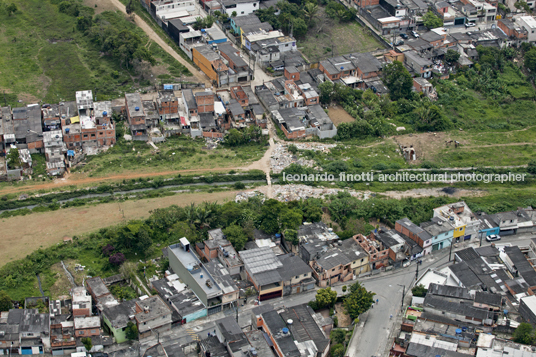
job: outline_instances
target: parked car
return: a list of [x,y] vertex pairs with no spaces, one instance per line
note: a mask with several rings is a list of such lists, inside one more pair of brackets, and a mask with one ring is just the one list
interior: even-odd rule
[[88,355],[91,357],[108,357],[108,354],[107,353],[99,352],[95,352]]
[[465,23],[465,27],[468,28],[476,26],[475,23],[467,22],[469,23]]
[[403,39],[407,39],[410,37],[405,33],[400,33],[400,37]]
[[418,38],[421,36],[415,31],[412,31],[411,33],[413,37]]
[[486,237],[486,240],[489,242],[497,241],[501,240],[501,239],[500,235],[490,235]]
[[404,44],[404,42],[401,38],[400,40],[398,40],[395,42],[395,46],[400,46]]

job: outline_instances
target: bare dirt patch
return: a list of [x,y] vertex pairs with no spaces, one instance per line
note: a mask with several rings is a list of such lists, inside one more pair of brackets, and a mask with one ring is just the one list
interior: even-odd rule
[[[457,140],[463,145],[467,144],[467,141],[458,138],[460,137],[453,138],[451,132],[439,132],[433,133],[410,134],[392,137],[398,145],[408,146],[407,147],[413,146],[416,151],[417,160],[412,162],[413,164],[417,164],[423,161],[429,160],[433,160],[437,154],[447,147],[446,141]],[[454,143],[450,143],[448,146],[454,148]]]
[[64,236],[82,235],[102,228],[122,223],[129,220],[147,218],[151,210],[168,207],[172,205],[186,206],[193,202],[197,204],[207,201],[217,201],[221,202],[234,199],[237,191],[225,191],[214,193],[194,193],[180,194],[168,197],[111,203],[92,206],[62,209],[58,211],[38,213],[33,213],[31,217],[19,216],[0,220],[2,228],[2,239],[0,239],[0,266],[10,261],[20,259],[37,249],[41,247],[45,248],[49,246],[63,241]]
[[346,327],[350,326],[352,322],[350,317],[345,311],[342,305],[342,303],[337,303],[335,306],[335,313],[337,317],[338,321],[338,327]]
[[328,115],[331,119],[333,123],[337,126],[342,123],[349,123],[355,121],[355,118],[354,118],[340,106],[332,106],[334,107],[329,107],[328,111]]

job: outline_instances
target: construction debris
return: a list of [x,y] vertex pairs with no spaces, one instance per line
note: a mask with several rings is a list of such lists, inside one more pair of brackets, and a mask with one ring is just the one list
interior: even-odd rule
[[[366,199],[370,198],[370,192],[358,192],[353,190],[321,187],[317,188],[305,185],[298,184],[296,185],[292,184],[290,185],[275,185],[271,186],[273,198],[283,202],[313,198],[326,198],[327,196],[334,195],[341,191],[347,192],[352,196],[361,199]],[[238,193],[235,200],[238,202],[259,195],[267,195],[267,191],[271,188],[267,186],[257,188],[253,191]]]
[[[314,167],[315,163],[313,160],[308,160],[292,154],[288,150],[289,144],[283,143],[277,143],[272,152],[271,161],[271,170],[275,173],[281,173],[286,168],[294,163],[306,167]],[[300,150],[307,150],[320,151],[327,154],[331,148],[336,147],[336,144],[305,143],[292,143]],[[320,171],[321,171],[321,168],[315,168]]]

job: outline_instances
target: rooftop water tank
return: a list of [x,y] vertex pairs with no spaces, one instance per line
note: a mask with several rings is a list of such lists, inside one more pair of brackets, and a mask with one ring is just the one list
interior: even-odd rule
[[284,334],[288,334],[289,333],[289,329],[285,327],[286,328],[282,328],[283,335]]
[[70,131],[70,128],[66,128],[65,131],[67,133],[71,132]]
[[139,111],[140,109],[140,108],[136,106],[135,109],[135,111]]
[[103,114],[103,116],[107,116],[107,111],[104,111]]

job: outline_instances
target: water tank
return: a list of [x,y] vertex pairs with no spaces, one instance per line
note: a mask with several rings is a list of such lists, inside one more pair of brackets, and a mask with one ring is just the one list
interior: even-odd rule
[[289,329],[285,327],[286,328],[282,328],[283,335],[284,334],[288,334],[289,333]]
[[70,131],[70,128],[66,128],[65,131],[67,133],[71,132]]
[[200,274],[200,278],[203,278],[203,274]]
[[139,111],[140,109],[140,108],[136,106],[135,109],[135,111]]
[[293,324],[293,320],[292,319],[288,319],[287,322],[288,325],[292,325]]
[[461,334],[462,332],[462,330],[461,329],[457,329],[455,330],[456,334]]
[[107,111],[104,111],[103,114],[103,116],[107,116]]
[[193,267],[190,263],[187,267],[188,272],[189,271],[192,271],[193,269]]
[[255,348],[251,348],[250,351],[252,356],[258,356],[257,352]]

